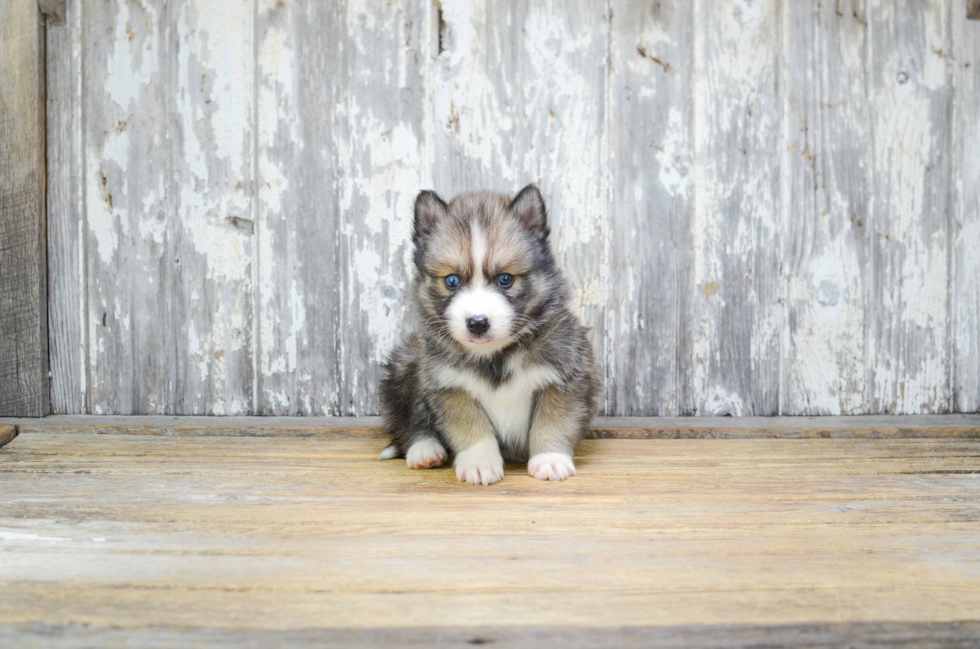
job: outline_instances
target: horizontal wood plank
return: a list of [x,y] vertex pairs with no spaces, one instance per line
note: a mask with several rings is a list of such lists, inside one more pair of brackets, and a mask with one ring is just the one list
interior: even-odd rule
[[[741,439],[774,438],[798,439],[813,438],[940,438],[945,437],[980,438],[980,414],[956,415],[806,417],[648,417],[599,417],[593,420],[589,436],[593,439]],[[380,417],[210,417],[54,415],[42,418],[0,418],[0,424],[15,424],[28,433],[81,432],[101,434],[132,434],[180,436],[313,437],[318,436],[384,438]]]

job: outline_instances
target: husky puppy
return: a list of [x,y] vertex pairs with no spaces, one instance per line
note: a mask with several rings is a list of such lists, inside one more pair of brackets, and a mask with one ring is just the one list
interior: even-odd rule
[[563,480],[576,474],[572,456],[592,417],[596,388],[593,354],[585,329],[569,309],[570,291],[553,258],[548,241],[549,227],[544,202],[536,186],[528,185],[514,198],[487,192],[460,195],[447,204],[433,191],[422,191],[416,199],[413,242],[415,246],[413,298],[423,326],[392,352],[383,369],[379,395],[385,428],[392,441],[378,459],[405,457],[410,469],[438,467],[452,455],[458,480],[487,486],[503,479],[504,459],[528,461],[528,473],[538,479]]

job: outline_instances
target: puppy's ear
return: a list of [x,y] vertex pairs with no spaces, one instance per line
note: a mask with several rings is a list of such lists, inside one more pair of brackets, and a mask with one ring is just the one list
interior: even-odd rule
[[448,215],[448,206],[434,191],[426,190],[420,193],[416,199],[414,211],[414,242],[418,243],[428,237],[434,230],[438,223]]
[[529,183],[511,202],[508,209],[520,222],[524,229],[532,233],[540,239],[546,239],[550,232],[547,220],[547,215],[544,201],[536,185]]

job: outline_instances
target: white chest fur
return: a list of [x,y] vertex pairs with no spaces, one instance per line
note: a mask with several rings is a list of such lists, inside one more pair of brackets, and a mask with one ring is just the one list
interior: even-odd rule
[[507,380],[495,388],[489,383],[470,371],[443,367],[437,372],[437,380],[445,387],[453,387],[465,390],[483,407],[495,429],[501,445],[506,449],[525,449],[535,392],[559,379],[557,373],[553,368],[537,365],[529,366],[513,363]]

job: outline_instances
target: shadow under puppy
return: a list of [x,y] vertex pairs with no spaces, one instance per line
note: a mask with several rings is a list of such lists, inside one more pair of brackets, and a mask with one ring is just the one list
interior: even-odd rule
[[379,395],[384,424],[392,442],[378,459],[405,457],[410,469],[438,467],[452,454],[458,480],[488,486],[504,477],[504,460],[528,460],[528,474],[540,479],[563,480],[576,474],[572,456],[592,417],[596,388],[593,354],[586,331],[569,308],[570,290],[549,249],[546,207],[537,187],[528,185],[514,198],[488,192],[459,195],[447,204],[433,191],[423,191],[416,200],[413,242],[415,246],[413,298],[423,326],[395,349],[384,366]]

